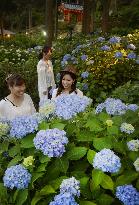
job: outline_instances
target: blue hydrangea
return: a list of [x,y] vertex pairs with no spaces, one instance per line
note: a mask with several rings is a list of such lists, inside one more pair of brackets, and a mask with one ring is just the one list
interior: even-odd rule
[[131,151],[139,151],[139,140],[138,139],[136,140],[132,140],[128,142],[127,143],[128,149]]
[[88,84],[86,83],[84,83],[82,87],[82,90],[86,91],[87,89],[88,91]]
[[107,98],[104,103],[99,104],[96,108],[96,114],[99,114],[97,113],[102,112],[102,111],[105,107],[106,112],[111,115],[120,115],[125,114],[126,110],[127,110],[127,106],[123,103],[122,102],[120,99],[108,98]]
[[32,116],[23,116],[19,117],[14,118],[16,119],[11,120],[10,127],[11,125],[10,135],[11,137],[20,139],[27,135],[27,134],[34,133],[38,128],[38,122],[36,118]]
[[106,51],[110,51],[110,47],[106,45],[105,45],[101,47],[101,50]]
[[129,134],[133,133],[135,129],[134,128],[131,124],[126,123],[122,123],[120,127],[121,132],[125,132],[125,133]]
[[122,38],[114,36],[109,39],[109,43],[113,44],[120,43],[121,39]]
[[135,189],[137,188],[135,188],[131,185],[121,185],[123,186],[118,186],[116,189],[116,197],[125,205],[139,205],[139,192]]
[[66,61],[61,61],[61,66],[63,67],[69,63]]
[[67,60],[71,59],[71,55],[70,54],[66,54],[65,56],[64,54],[63,61],[69,61]]
[[116,52],[114,56],[116,58],[122,58],[123,56],[124,55],[120,52]]
[[120,158],[116,155],[115,156],[114,152],[109,149],[102,149],[100,152],[96,153],[93,161],[93,167],[96,169],[102,170],[104,172],[116,173],[117,172],[120,170],[121,166]]
[[72,177],[68,179],[64,179],[61,184],[60,187],[60,193],[68,193],[74,196],[75,196],[79,197],[80,195],[80,183],[79,181],[74,178],[76,177]]
[[89,73],[90,72],[86,71],[82,73],[81,76],[81,77],[85,79],[86,78],[88,78],[89,74]]
[[136,48],[137,47],[133,44],[129,44],[128,46],[127,44],[127,49],[135,50]]
[[86,108],[86,107],[90,105],[92,101],[91,99],[85,96],[81,97],[80,97],[76,94],[70,94],[72,95],[66,94],[62,94],[60,95],[55,99],[55,103],[56,107],[55,114],[58,118],[64,118],[66,120],[70,119],[75,116],[77,115],[77,113],[83,112]]
[[139,106],[135,104],[131,104],[127,105],[127,110],[136,111],[138,108],[139,110]]
[[83,61],[87,60],[88,56],[86,55],[82,55],[81,57],[81,61],[82,59]]
[[35,148],[42,151],[44,155],[47,155],[49,157],[61,157],[65,151],[65,144],[66,146],[68,142],[68,138],[66,136],[66,132],[64,130],[60,130],[56,128],[53,129],[41,130],[37,133],[37,134],[33,141],[34,143]]
[[102,112],[105,107],[105,104],[103,103],[99,103],[101,104],[98,104],[95,110],[96,115],[97,114]]
[[9,188],[11,189],[15,188],[20,189],[26,189],[28,186],[31,180],[31,175],[26,168],[22,165],[14,165],[16,166],[12,166],[6,170],[3,178],[4,184],[4,186]]
[[77,204],[74,198],[71,194],[67,193],[60,193],[60,194],[55,196],[54,199],[54,201],[50,202],[49,205],[80,205],[78,204]]
[[128,59],[136,59],[136,54],[134,52],[130,52],[127,56]]
[[106,41],[105,40],[105,38],[103,37],[98,37],[97,41],[100,42]]

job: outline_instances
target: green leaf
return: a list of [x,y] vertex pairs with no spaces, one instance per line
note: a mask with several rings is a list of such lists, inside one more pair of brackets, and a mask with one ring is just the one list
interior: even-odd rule
[[48,195],[54,193],[55,193],[55,192],[54,188],[50,185],[48,185],[44,186],[40,191],[40,194],[43,195]]
[[128,171],[126,172],[122,175],[117,178],[116,182],[116,186],[124,185],[125,184],[129,184],[133,182],[131,181],[134,181],[137,177],[138,179],[139,174],[137,172],[133,171]]
[[16,157],[9,162],[8,167],[18,164],[18,163],[24,158],[18,155]]
[[97,119],[93,117],[93,118],[87,120],[86,127],[89,127],[90,129],[90,131],[99,132],[103,130],[103,129],[100,124],[100,123]]
[[48,156],[44,155],[40,155],[39,159],[41,163],[46,163],[47,161],[47,163],[51,161],[51,157],[50,159]]
[[4,141],[0,143],[0,154],[5,151],[8,151],[9,142],[8,141]]
[[87,153],[87,158],[88,162],[92,165],[94,157],[95,157],[96,152],[93,150],[89,149],[89,151]]
[[[6,199],[7,197],[7,191],[6,186],[5,188],[3,183],[0,183],[0,199],[5,199],[4,198]],[[2,200],[0,200],[0,201],[1,201]]]
[[103,179],[101,183],[100,183],[103,188],[106,189],[113,190],[114,186],[114,184],[110,176],[106,175],[105,173],[103,176]]
[[49,123],[48,123],[45,121],[44,121],[40,123],[38,129],[39,130],[44,130],[49,129]]
[[80,178],[79,182],[80,180],[80,186],[81,192],[84,197],[88,199],[90,199],[91,195],[92,195],[90,191],[89,181],[89,177],[82,177],[84,178]]
[[112,203],[114,200],[115,199],[110,196],[106,194],[101,194],[98,200],[98,204],[101,205],[108,205],[112,204]]
[[110,117],[107,113],[101,112],[98,116],[98,117],[103,123],[107,122],[105,121],[111,118]]
[[32,178],[31,182],[32,186],[33,184],[37,179],[42,177],[44,174],[43,172],[38,172],[40,173],[34,172],[36,173],[32,173]]
[[63,172],[66,173],[69,167],[69,162],[67,158],[61,157],[63,158],[59,158],[58,157],[57,162],[60,166],[62,168],[60,169],[62,173]]
[[113,125],[114,126],[108,127],[107,126],[107,131],[109,135],[118,135],[119,133],[119,128],[118,127]]
[[39,201],[43,198],[42,197],[39,193],[40,192],[36,192],[34,197],[33,198],[31,202],[31,205],[36,205],[38,201]]
[[35,134],[30,134],[28,135],[23,138],[22,137],[21,143],[21,147],[24,148],[30,148],[34,147],[33,141]]
[[65,124],[56,122],[56,123],[51,124],[51,129],[56,128],[60,129],[58,130],[63,130],[65,126]]
[[105,137],[101,138],[94,138],[93,140],[93,144],[96,149],[100,151],[101,150],[105,148],[110,149],[112,148],[112,144],[111,140],[107,137],[103,138]]
[[19,152],[20,154],[20,145],[18,143],[17,145],[9,149],[9,156],[12,157],[16,156]]
[[87,152],[87,148],[85,147],[73,147],[75,148],[71,148],[67,153],[67,155],[68,159],[73,160],[78,160],[82,158],[86,153]]
[[37,172],[42,172],[46,171],[46,167],[48,163],[48,162],[41,164],[40,163],[40,167],[39,165],[36,171]]
[[102,181],[104,176],[104,173],[102,171],[93,169],[92,174],[92,179],[94,187],[94,188],[98,187],[98,184],[99,186]]
[[78,134],[77,133],[76,139],[77,137],[77,141],[83,141],[84,142],[85,141],[90,142],[88,141],[93,141],[94,135],[95,134],[91,132],[86,130],[83,130],[83,131]]
[[89,201],[81,201],[80,200],[79,205],[98,205],[96,203]]
[[27,200],[28,194],[28,189],[23,189],[25,190],[18,190],[18,193],[16,197],[16,205],[21,205]]

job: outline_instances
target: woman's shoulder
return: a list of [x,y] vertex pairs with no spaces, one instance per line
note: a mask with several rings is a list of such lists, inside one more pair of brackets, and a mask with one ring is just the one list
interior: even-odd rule
[[37,67],[38,68],[45,65],[45,61],[42,59],[38,62]]
[[31,100],[31,96],[29,94],[25,93],[24,94],[24,100]]
[[2,109],[7,105],[7,101],[4,99],[3,98],[0,102],[0,109]]

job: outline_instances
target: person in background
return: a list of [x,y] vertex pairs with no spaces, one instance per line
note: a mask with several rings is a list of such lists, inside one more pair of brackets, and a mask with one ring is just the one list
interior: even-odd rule
[[50,94],[50,90],[55,88],[55,83],[53,69],[52,63],[50,59],[52,54],[52,50],[51,47],[47,46],[44,46],[41,53],[40,54],[40,61],[39,61],[37,66],[38,80],[38,89],[40,100],[40,101],[46,99],[51,98]]
[[6,97],[0,101],[0,118],[4,118],[8,120],[11,120],[19,116],[26,116],[34,114],[36,111],[33,102],[31,98],[28,94],[25,93],[25,88],[26,88],[24,79],[18,74],[11,74],[6,78],[6,82],[10,91],[10,94]]
[[52,99],[54,99],[61,94],[68,94],[73,95],[71,94],[76,94],[81,97],[83,97],[83,92],[76,88],[77,79],[76,74],[76,70],[74,66],[72,65],[67,66],[62,72],[61,70],[60,81],[59,86],[58,88],[53,90],[52,97]]

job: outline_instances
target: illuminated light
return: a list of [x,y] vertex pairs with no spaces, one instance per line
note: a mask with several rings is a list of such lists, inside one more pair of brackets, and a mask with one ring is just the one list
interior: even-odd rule
[[26,35],[28,35],[28,32],[26,32]]
[[43,31],[43,35],[46,36],[47,35],[46,31]]
[[8,34],[7,37],[10,38],[10,34]]

